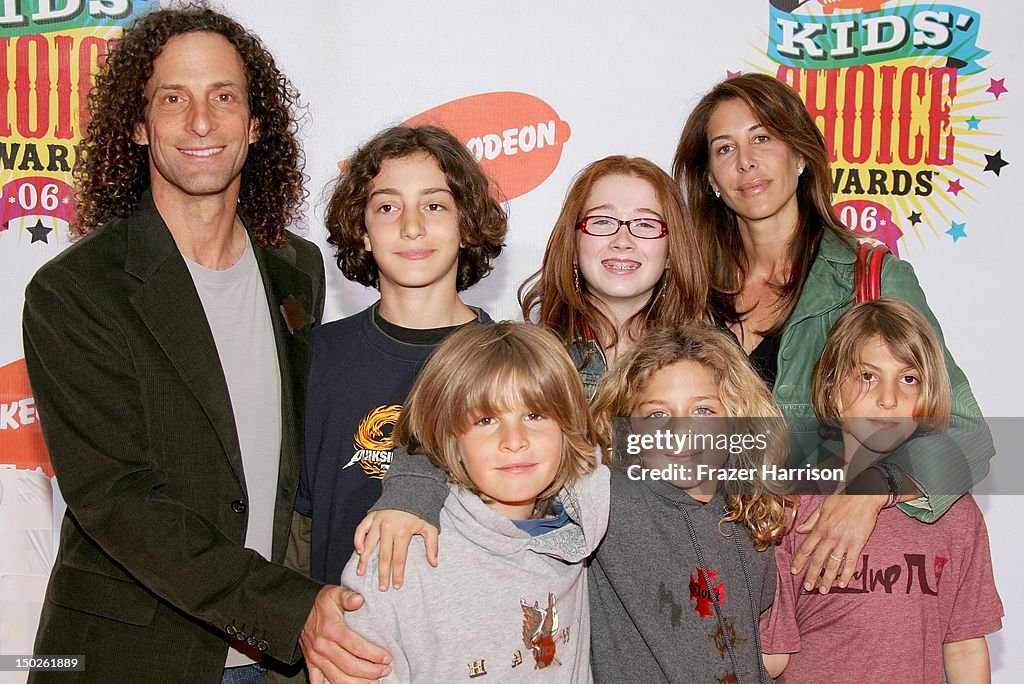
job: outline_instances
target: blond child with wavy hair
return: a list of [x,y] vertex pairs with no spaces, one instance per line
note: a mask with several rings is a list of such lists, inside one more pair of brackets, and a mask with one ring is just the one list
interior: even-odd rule
[[[834,325],[813,374],[813,404],[824,423],[841,432],[842,446],[833,460],[861,484],[873,477],[878,489],[858,495],[873,498],[879,511],[874,531],[856,559],[832,546],[829,563],[854,567],[851,582],[814,592],[802,576],[780,572],[777,596],[764,632],[767,652],[792,654],[781,680],[791,684],[818,682],[896,681],[970,683],[990,681],[990,665],[985,635],[1001,628],[1002,605],[995,589],[987,533],[981,512],[970,494],[963,495],[938,521],[924,524],[895,507],[914,483],[904,483],[885,458],[905,442],[923,433],[942,434],[950,418],[951,390],[942,347],[931,326],[913,306],[896,298],[882,298],[850,308]],[[778,567],[788,567],[806,537],[794,531],[816,514],[824,496],[801,496],[795,524],[776,550]]]
[[[646,469],[615,454],[618,467],[610,469],[610,510],[607,532],[589,562],[591,661],[595,681],[681,682],[706,681],[769,682],[777,663],[763,664],[757,643],[759,617],[773,599],[776,573],[773,554],[765,550],[782,533],[783,502],[758,482],[729,484],[705,497],[686,482],[674,483],[643,476],[660,468],[654,462]],[[592,408],[601,443],[607,447],[613,442],[613,420],[616,416],[701,417],[691,424],[715,432],[771,433],[760,453],[729,454],[724,465],[783,464],[786,458],[783,426],[770,423],[780,415],[761,380],[737,346],[719,330],[690,325],[649,332],[602,378]],[[423,458],[412,455],[396,458],[396,468],[385,482],[384,496],[360,528],[368,536],[355,543],[368,554],[379,540],[399,566],[408,545],[409,512],[435,528],[440,473]],[[706,416],[729,418],[736,422],[727,426]],[[394,574],[396,587],[403,573],[396,566]],[[383,584],[393,568],[386,568],[381,578]]]
[[417,379],[395,429],[396,444],[414,454],[423,454],[447,480],[440,518],[439,566],[431,570],[422,553],[412,553],[403,590],[384,593],[371,586],[377,575],[378,555],[369,558],[369,573],[357,574],[358,558],[353,557],[342,574],[343,583],[363,593],[365,605],[347,618],[351,625],[392,653],[391,674],[385,681],[453,681],[487,675],[505,681],[511,678],[549,682],[584,683],[591,681],[588,600],[584,561],[604,535],[608,514],[608,469],[595,467],[595,437],[581,382],[567,353],[551,332],[530,323],[500,323],[464,327],[443,342]]
[[[592,593],[606,597],[604,615],[592,604],[593,642],[610,646],[593,652],[596,679],[615,682],[632,675],[635,681],[661,681],[659,670],[671,681],[767,681],[784,665],[785,655],[762,662],[759,635],[760,614],[771,604],[776,572],[771,546],[782,536],[785,518],[784,499],[757,476],[718,481],[715,473],[760,473],[762,464],[781,466],[787,459],[784,424],[768,390],[739,347],[721,331],[703,326],[683,325],[651,331],[603,378],[591,407],[598,433],[613,445],[613,461],[626,476],[612,481],[613,511],[606,540],[595,556],[591,573]],[[756,448],[653,449],[631,454],[623,448],[622,435],[667,430],[677,435],[697,433],[718,437],[746,435],[762,437]],[[644,612],[661,613],[665,596],[674,596],[679,608],[666,625],[646,618]],[[624,590],[628,582],[659,587],[644,603]],[[611,619],[624,611],[631,621]],[[638,661],[635,653],[648,653]]]
[[[611,446],[616,430],[615,417],[669,418],[710,417],[726,418],[731,432],[765,436],[767,448],[733,452],[721,467],[759,471],[762,464],[777,465],[785,462],[786,441],[780,412],[758,375],[750,373],[751,365],[738,347],[717,330],[695,324],[653,330],[644,340],[644,346],[633,351],[604,381],[591,409],[602,444],[611,450],[612,463],[626,468],[643,460]],[[784,520],[784,500],[774,483],[755,478],[722,480],[721,489],[726,503],[725,522],[735,522],[747,528],[758,551],[763,551],[780,538]],[[675,415],[671,404],[684,398],[680,394],[696,390],[692,379],[699,380],[704,387],[715,386],[715,394],[686,397],[696,399],[688,415]],[[710,501],[717,488],[714,481],[701,480],[677,483],[696,497]],[[674,384],[664,381],[685,379],[692,381]],[[652,399],[663,387],[669,392]]]

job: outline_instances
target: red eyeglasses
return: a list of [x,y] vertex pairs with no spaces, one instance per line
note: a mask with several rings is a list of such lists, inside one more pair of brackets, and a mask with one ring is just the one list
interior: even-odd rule
[[650,217],[642,217],[626,220],[621,220],[614,217],[599,215],[590,215],[582,218],[578,225],[579,230],[589,235],[596,236],[609,236],[614,235],[620,230],[622,226],[626,226],[630,234],[639,239],[658,239],[667,235],[667,224],[661,219]]

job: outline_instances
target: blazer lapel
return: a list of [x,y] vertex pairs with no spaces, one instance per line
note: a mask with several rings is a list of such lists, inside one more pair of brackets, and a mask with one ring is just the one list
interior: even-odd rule
[[148,192],[141,199],[139,207],[129,220],[134,221],[133,238],[128,246],[125,270],[143,282],[130,300],[142,320],[204,409],[220,441],[239,482],[243,487],[245,483],[237,434],[230,398],[216,346],[202,305],[188,269]]
[[282,440],[279,473],[279,501],[275,511],[274,558],[280,558],[284,552],[287,535],[282,533],[290,526],[294,496],[297,486],[302,440],[301,407],[305,401],[308,355],[308,337],[313,319],[312,282],[309,275],[295,266],[295,252],[291,245],[275,249],[258,247],[254,244],[273,325],[281,376]]

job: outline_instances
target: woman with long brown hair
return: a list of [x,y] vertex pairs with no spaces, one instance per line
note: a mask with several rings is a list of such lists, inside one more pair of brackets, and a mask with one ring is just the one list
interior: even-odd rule
[[[815,420],[811,399],[811,373],[833,322],[854,303],[855,244],[831,207],[832,178],[825,141],[795,90],[767,74],[747,74],[719,83],[700,100],[683,127],[672,170],[683,191],[710,275],[710,306],[716,321],[730,328],[763,376],[787,418]],[[946,349],[945,359],[952,383],[954,400],[948,434],[911,440],[891,455],[887,481],[862,483],[875,491],[889,489],[905,512],[927,522],[939,518],[955,500],[986,474],[994,446],[965,376]],[[858,564],[844,560],[856,558],[872,530],[880,509],[889,496],[829,497],[806,528],[812,531],[794,561],[795,573],[810,559],[805,586],[811,590],[824,567],[820,590],[825,593],[841,570],[840,585],[845,586]],[[909,263],[886,257],[881,270],[881,293],[908,301],[925,316],[941,338],[941,332]]]

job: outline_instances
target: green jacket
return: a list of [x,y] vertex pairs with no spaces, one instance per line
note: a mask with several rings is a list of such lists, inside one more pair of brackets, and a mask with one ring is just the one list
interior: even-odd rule
[[[827,336],[836,320],[854,304],[853,292],[855,253],[830,231],[826,230],[801,295],[781,335],[774,396],[787,419],[813,418],[815,414],[811,401],[811,375]],[[887,459],[902,468],[917,484],[927,499],[927,505],[899,504],[903,511],[925,522],[935,521],[963,494],[987,475],[989,459],[995,454],[992,438],[965,376],[946,349],[945,358],[952,386],[952,416],[945,435],[928,435],[910,440]],[[905,300],[919,310],[930,323],[941,340],[943,336],[910,264],[895,258],[885,258],[882,270],[882,295]]]

